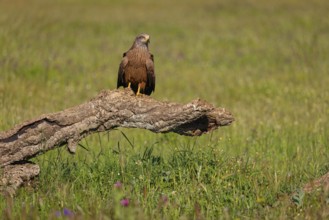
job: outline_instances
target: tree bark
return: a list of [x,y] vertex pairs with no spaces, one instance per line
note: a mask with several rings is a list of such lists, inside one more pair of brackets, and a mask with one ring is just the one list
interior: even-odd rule
[[176,103],[158,101],[148,96],[137,96],[129,89],[122,90],[102,91],[98,96],[83,104],[55,113],[45,114],[33,120],[28,121],[21,124],[8,131],[0,132],[0,167],[2,171],[0,178],[0,187],[4,188],[9,185],[14,190],[25,181],[37,176],[40,170],[38,166],[25,161],[42,153],[67,144],[69,152],[74,153],[78,142],[86,136],[93,133],[107,131],[119,127],[148,129],[153,132],[160,133],[174,132],[181,135],[198,136],[222,126],[230,125],[234,120],[233,115],[223,108],[216,108],[212,105],[199,99],[193,101],[185,105]]

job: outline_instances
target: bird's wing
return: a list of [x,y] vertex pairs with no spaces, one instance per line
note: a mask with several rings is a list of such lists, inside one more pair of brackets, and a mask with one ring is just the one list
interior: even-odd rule
[[127,86],[124,78],[125,70],[125,68],[128,63],[128,59],[126,55],[126,52],[125,54],[124,52],[123,57],[119,66],[118,75],[117,84],[117,88],[119,88],[121,86],[125,87]]
[[150,54],[149,60],[148,58],[146,61],[147,77],[147,86],[149,91],[150,89],[149,93],[152,93],[150,92],[155,91],[155,80],[154,63],[154,59],[153,54]]

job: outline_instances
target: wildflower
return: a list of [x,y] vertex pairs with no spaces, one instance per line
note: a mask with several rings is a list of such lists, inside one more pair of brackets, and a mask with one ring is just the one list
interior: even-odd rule
[[164,195],[161,195],[159,199],[158,208],[162,208],[167,206],[168,202],[169,198],[168,200],[168,196]]
[[168,197],[166,195],[162,195],[161,198],[162,203],[165,204],[168,202]]
[[115,188],[120,189],[122,188],[122,183],[119,181],[117,181],[114,185]]
[[63,216],[68,217],[73,217],[74,215],[74,213],[70,210],[66,208],[65,209],[64,207],[63,212],[59,211],[56,211],[55,214],[56,217],[59,218]]
[[70,217],[74,215],[74,213],[70,210],[66,208],[64,208],[63,211],[64,216]]
[[129,199],[125,198],[126,199],[122,199],[120,202],[121,205],[125,207],[127,207],[129,204]]

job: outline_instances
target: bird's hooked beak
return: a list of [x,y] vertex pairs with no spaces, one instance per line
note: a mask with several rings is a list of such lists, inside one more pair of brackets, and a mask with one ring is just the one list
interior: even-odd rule
[[150,36],[147,34],[141,34],[137,36],[135,40],[135,42],[137,42],[148,45],[150,42]]
[[147,44],[151,43],[150,42],[150,36],[149,35],[145,35],[145,39]]

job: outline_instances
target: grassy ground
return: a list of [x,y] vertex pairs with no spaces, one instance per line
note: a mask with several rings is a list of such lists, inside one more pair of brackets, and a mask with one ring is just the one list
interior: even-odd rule
[[[234,124],[198,138],[183,137],[173,134],[154,134],[146,130],[122,129],[91,136],[80,142],[87,150],[79,148],[76,156],[70,156],[64,148],[53,151],[34,159],[41,167],[41,175],[31,185],[21,188],[13,200],[0,198],[0,209],[5,219],[47,219],[73,212],[74,217],[86,219],[219,219],[238,219],[259,218],[263,219],[324,218],[329,216],[329,192],[324,190],[305,195],[296,204],[290,203],[290,195],[304,184],[329,171],[329,127],[328,123],[329,107],[329,21],[328,17],[329,3],[325,0],[309,1],[305,0],[251,1],[226,0],[182,1],[97,1],[83,0],[33,1],[5,0],[0,2],[0,130],[7,130],[16,124],[44,113],[58,111],[86,101],[104,89],[114,89],[116,85],[117,69],[123,52],[130,47],[135,36],[143,31],[151,35],[150,49],[155,56],[157,83],[153,98],[185,103],[199,97],[219,106],[229,109],[236,118]],[[128,199],[130,204],[126,207],[120,204],[121,199]]]

